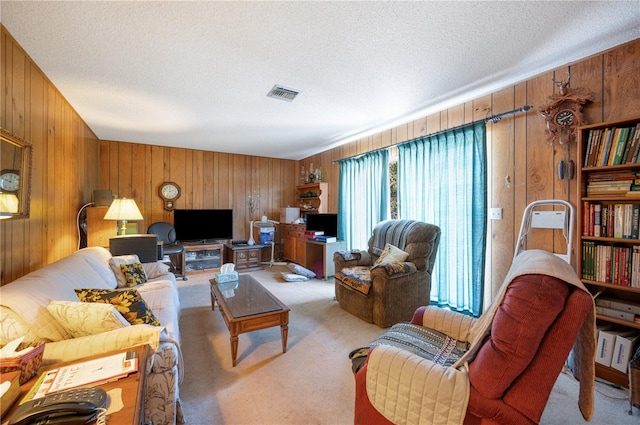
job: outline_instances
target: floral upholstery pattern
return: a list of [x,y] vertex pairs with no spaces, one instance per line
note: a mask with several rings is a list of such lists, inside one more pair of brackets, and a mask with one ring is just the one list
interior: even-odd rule
[[370,269],[373,270],[379,268],[384,269],[387,274],[391,276],[398,274],[405,274],[411,272],[411,267],[409,263],[403,262],[393,262],[389,263],[386,263],[375,265]]
[[130,325],[112,304],[90,303],[63,301],[51,301],[47,307],[48,310],[52,315],[65,329],[73,338],[96,334],[114,329],[122,328]]
[[359,266],[355,267],[348,267],[336,272],[336,278],[353,289],[361,293],[367,295],[369,292],[372,284],[370,269],[367,267],[362,267]]
[[404,251],[393,245],[387,243],[380,256],[374,263],[373,266],[377,266],[395,262],[404,262],[408,258],[408,254]]
[[140,262],[136,262],[131,264],[121,264],[120,267],[128,286],[130,287],[145,283],[147,282],[147,277],[144,268]]
[[107,290],[85,289],[74,289],[80,301],[85,302],[109,303],[113,305],[126,320],[132,325],[139,324],[149,324],[155,326],[161,326],[160,321],[156,318],[151,310],[141,297],[137,290],[133,289],[125,290]]
[[173,341],[162,342],[156,351],[149,360],[148,367],[151,373],[147,373],[145,384],[146,390],[144,399],[145,411],[145,421],[154,425],[185,424],[179,397],[179,377],[183,375],[180,366],[179,360],[181,356],[178,345]]
[[361,257],[361,253],[359,250],[355,250],[347,251],[343,250],[341,251],[337,251],[336,254],[340,256],[343,260],[347,261],[354,260],[359,260]]

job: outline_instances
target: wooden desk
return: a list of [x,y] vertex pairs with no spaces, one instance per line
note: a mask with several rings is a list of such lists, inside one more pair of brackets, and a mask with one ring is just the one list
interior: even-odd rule
[[145,371],[150,349],[147,345],[124,350],[115,351],[101,355],[97,355],[73,361],[50,365],[39,370],[38,374],[20,387],[21,391],[19,399],[12,407],[6,416],[2,418],[2,425],[6,425],[21,400],[36,382],[38,377],[44,372],[62,366],[68,365],[123,352],[137,350],[139,362],[138,368],[138,372],[131,374],[125,378],[116,381],[103,384],[98,386],[108,392],[119,387],[122,391],[121,396],[123,407],[121,410],[112,414],[107,417],[107,423],[114,424],[121,424],[142,425],[144,422],[144,393]]
[[316,276],[325,280],[329,277],[334,276],[335,272],[335,268],[333,260],[333,254],[338,251],[344,250],[346,245],[344,241],[328,242],[328,243],[306,240],[305,265],[306,268],[311,269],[318,261],[322,261],[322,268],[323,276]]

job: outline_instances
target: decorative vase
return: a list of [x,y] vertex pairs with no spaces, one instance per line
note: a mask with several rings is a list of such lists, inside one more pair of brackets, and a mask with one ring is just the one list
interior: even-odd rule
[[252,219],[250,222],[250,236],[248,242],[247,240],[247,244],[251,246],[255,244],[255,242],[253,238],[253,228],[254,222]]

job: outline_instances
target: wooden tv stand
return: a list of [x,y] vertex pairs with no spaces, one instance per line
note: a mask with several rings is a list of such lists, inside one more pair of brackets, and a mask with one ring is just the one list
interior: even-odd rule
[[224,244],[217,242],[215,243],[183,243],[183,252],[181,257],[183,274],[191,272],[206,270],[215,272],[220,270],[224,256]]

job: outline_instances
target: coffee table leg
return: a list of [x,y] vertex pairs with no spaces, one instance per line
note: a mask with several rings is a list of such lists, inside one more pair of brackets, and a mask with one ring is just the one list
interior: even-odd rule
[[231,345],[232,366],[234,367],[236,366],[236,362],[238,347],[238,336],[236,335],[231,335],[230,339]]
[[281,324],[281,333],[282,343],[283,353],[286,353],[287,346],[288,330],[288,326],[287,324],[283,324],[282,326]]

